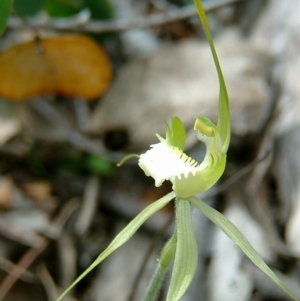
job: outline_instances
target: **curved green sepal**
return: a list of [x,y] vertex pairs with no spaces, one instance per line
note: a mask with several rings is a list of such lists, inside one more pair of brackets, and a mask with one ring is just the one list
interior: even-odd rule
[[175,197],[174,191],[165,196],[158,200],[148,206],[131,221],[115,238],[110,244],[84,272],[69,286],[57,300],[57,301],[61,301],[66,294],[82,279],[106,258],[110,255],[117,249],[129,240],[146,220],[151,216],[162,208]]
[[222,143],[222,150],[225,154],[228,149],[230,141],[230,112],[228,96],[227,90],[225,82],[218,58],[210,31],[208,23],[202,4],[200,0],[194,0],[194,1],[196,7],[206,35],[207,39],[209,43],[214,61],[218,75],[219,81],[219,99],[218,120],[217,125],[220,135]]
[[226,217],[216,210],[207,205],[202,201],[195,197],[189,199],[191,203],[195,206],[206,216],[222,230],[233,242],[239,246],[239,247],[250,260],[268,276],[295,301],[299,301],[296,295],[285,285],[281,281],[275,274],[268,266],[244,236],[234,224],[229,221]]
[[141,157],[137,154],[129,154],[124,157],[122,159],[117,165],[117,167],[121,167],[124,163],[132,158],[137,158]]
[[191,205],[189,201],[185,199],[176,198],[176,213],[177,235],[177,240],[176,251],[173,270],[170,284],[167,296],[167,301],[175,301],[179,300],[188,288],[194,276],[197,267],[198,259],[198,255],[197,244],[192,223],[191,209]]

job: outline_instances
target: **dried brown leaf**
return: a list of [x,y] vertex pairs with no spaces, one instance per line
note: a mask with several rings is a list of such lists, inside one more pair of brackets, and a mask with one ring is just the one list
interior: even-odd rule
[[48,37],[30,41],[13,46],[0,54],[0,95],[6,98],[18,101],[25,100],[34,96],[47,93],[58,94],[69,97],[81,97],[87,99],[93,99],[102,95],[107,88],[111,80],[112,74],[112,70],[108,56],[102,48],[90,38],[82,35],[63,35],[65,36]]

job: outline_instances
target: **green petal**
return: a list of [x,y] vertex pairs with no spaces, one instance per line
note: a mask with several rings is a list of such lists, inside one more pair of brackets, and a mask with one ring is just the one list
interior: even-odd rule
[[297,301],[299,301],[296,295],[286,286],[280,280],[268,266],[244,236],[238,229],[235,225],[230,222],[226,217],[219,212],[205,204],[205,203],[198,198],[194,197],[189,199],[194,206],[195,206],[206,216],[222,230],[233,242],[239,246],[239,247],[252,262],[258,267],[268,276],[280,287],[292,298]]
[[181,150],[183,150],[185,145],[186,135],[185,127],[184,126],[180,118],[176,116],[173,116],[171,120],[171,128],[166,122],[166,140],[169,145],[177,147]]
[[197,245],[193,227],[192,223],[191,206],[189,201],[185,199],[176,199],[176,213],[177,235],[177,240],[176,251],[173,270],[170,285],[167,296],[167,301],[175,301],[179,300],[186,291],[190,284],[194,276],[197,267],[198,257]]
[[229,106],[228,95],[225,82],[216,51],[214,45],[213,41],[206,16],[200,0],[194,0],[195,4],[205,32],[208,41],[211,49],[212,54],[215,64],[218,75],[219,81],[219,98],[218,121],[217,126],[222,142],[222,150],[225,154],[228,149],[230,141],[230,110]]
[[65,295],[83,278],[92,270],[117,249],[129,240],[146,220],[155,213],[165,206],[168,202],[172,200],[175,196],[173,191],[162,198],[156,201],[147,207],[140,213],[120,232],[110,244],[86,270],[71,284],[57,300],[58,301],[62,300]]

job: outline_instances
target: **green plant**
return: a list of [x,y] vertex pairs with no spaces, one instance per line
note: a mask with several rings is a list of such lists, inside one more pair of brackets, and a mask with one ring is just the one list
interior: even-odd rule
[[204,117],[197,117],[194,127],[197,131],[198,139],[206,144],[206,155],[201,165],[183,152],[186,135],[184,126],[178,117],[172,117],[171,124],[166,124],[166,140],[158,135],[159,143],[152,145],[150,150],[139,156],[139,165],[147,175],[154,178],[156,186],[160,186],[166,179],[173,183],[173,191],[150,205],[146,208],[124,228],[86,271],[76,279],[74,283],[59,297],[58,301],[62,300],[66,293],[88,273],[113,252],[130,239],[139,228],[149,217],[162,208],[175,198],[176,226],[173,235],[162,250],[155,273],[143,300],[147,301],[154,300],[165,273],[174,259],[174,264],[166,301],[178,301],[188,288],[194,276],[197,266],[197,245],[194,233],[191,215],[193,205],[225,232],[227,236],[233,240],[248,257],[257,266],[295,300],[299,299],[287,288],[265,263],[247,240],[235,226],[220,213],[207,205],[203,201],[196,197],[197,193],[203,192],[210,188],[223,174],[226,163],[226,155],[230,140],[230,114],[228,98],[225,83],[209,29],[206,17],[200,0],[194,0],[209,43],[219,78],[220,92],[217,124]]
[[11,0],[1,0],[0,3],[0,38],[5,30],[6,26],[9,16],[13,3],[13,1]]

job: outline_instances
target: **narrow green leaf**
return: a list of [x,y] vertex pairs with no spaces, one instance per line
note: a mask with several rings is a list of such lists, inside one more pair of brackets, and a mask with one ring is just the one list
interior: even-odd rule
[[285,285],[282,282],[268,266],[244,236],[235,225],[230,222],[226,217],[219,212],[205,204],[204,202],[199,199],[195,197],[192,197],[188,200],[195,206],[206,216],[222,230],[233,242],[239,246],[239,247],[252,262],[258,267],[268,276],[280,287],[292,298],[297,301],[300,301],[295,294]]
[[217,125],[220,135],[222,142],[222,149],[225,154],[229,146],[230,140],[230,112],[228,96],[227,90],[225,82],[218,58],[210,31],[208,23],[205,12],[202,5],[201,0],[194,0],[198,13],[200,18],[208,41],[211,49],[212,54],[215,64],[218,75],[220,87],[219,96],[219,104],[218,121]]
[[11,9],[13,4],[13,0],[0,0],[0,37],[1,37],[6,27],[7,21],[9,17]]
[[58,301],[62,300],[65,295],[83,278],[106,258],[110,255],[117,249],[129,240],[146,220],[151,216],[162,208],[170,201],[175,197],[175,193],[171,192],[162,198],[156,201],[147,207],[140,213],[120,232],[110,244],[84,272],[69,286],[57,300]]
[[117,165],[117,167],[121,167],[126,161],[131,159],[132,158],[140,158],[140,155],[136,154],[129,154],[124,157],[122,159]]
[[176,201],[176,213],[177,235],[177,240],[176,251],[173,270],[170,285],[167,296],[167,301],[175,301],[179,300],[188,288],[194,276],[197,267],[198,259],[197,243],[196,240],[192,223],[191,206],[190,202],[185,199],[181,199],[177,198]]
[[150,301],[154,300],[163,281],[164,276],[172,261],[175,255],[176,249],[176,244],[177,240],[176,235],[176,231],[166,244],[163,249],[160,256],[154,275],[148,288],[144,298],[143,297],[143,301]]

